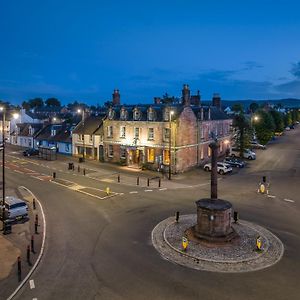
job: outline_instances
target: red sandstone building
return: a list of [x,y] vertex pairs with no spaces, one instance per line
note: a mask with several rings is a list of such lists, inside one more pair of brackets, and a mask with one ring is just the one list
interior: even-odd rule
[[103,160],[108,162],[120,163],[126,165],[146,168],[156,170],[168,170],[170,166],[172,173],[182,172],[196,166],[202,165],[210,159],[211,154],[208,146],[212,139],[212,133],[218,138],[220,146],[219,151],[220,155],[224,154],[229,147],[228,143],[230,139],[230,128],[233,121],[221,110],[221,100],[219,95],[215,94],[212,101],[212,105],[207,106],[201,105],[201,100],[199,94],[191,96],[188,84],[183,86],[181,103],[173,104],[161,104],[159,98],[155,98],[155,103],[151,105],[121,105],[119,91],[115,90],[113,94],[113,104],[109,109],[106,117],[103,121]]

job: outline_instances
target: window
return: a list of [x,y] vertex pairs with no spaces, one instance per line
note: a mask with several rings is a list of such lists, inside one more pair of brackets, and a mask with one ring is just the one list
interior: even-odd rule
[[170,129],[168,128],[164,128],[163,136],[164,140],[164,141],[168,141],[170,137]]
[[108,155],[109,157],[113,157],[114,153],[113,145],[108,145]]
[[51,131],[51,136],[55,136],[56,135],[56,131],[57,130],[53,129]]
[[148,156],[147,154],[148,160],[149,163],[154,163],[155,157],[155,150],[154,148],[150,148],[146,151],[148,151]]
[[211,155],[211,149],[212,148],[208,147],[208,157],[212,156]]
[[126,120],[127,118],[127,111],[123,108],[121,111],[120,115],[120,119],[122,120]]
[[154,140],[154,128],[148,128],[148,140]]
[[135,139],[139,139],[140,133],[140,128],[136,127],[134,129],[134,137]]
[[110,109],[108,113],[108,117],[109,119],[113,119],[114,117],[114,115],[115,113],[113,109]]
[[31,127],[29,127],[29,135],[33,135],[34,133],[34,129]]
[[93,136],[91,134],[89,137],[89,141],[92,142],[93,142]]
[[108,126],[107,129],[107,137],[113,137],[113,127],[112,126]]
[[169,150],[163,150],[163,164],[168,165],[170,164],[170,154]]
[[148,121],[154,121],[155,116],[155,112],[151,107],[148,111]]
[[84,140],[84,135],[82,134],[79,135],[79,140],[82,141]]
[[203,126],[201,126],[201,139],[204,139],[204,131],[205,131]]
[[202,145],[200,152],[200,159],[203,160],[204,158],[204,148]]
[[139,120],[141,115],[139,110],[136,108],[133,112],[133,119],[135,120]]
[[126,136],[126,127],[124,126],[120,126],[120,138],[125,138]]
[[120,150],[120,158],[122,159],[126,159],[126,152],[127,152],[125,147],[121,147]]

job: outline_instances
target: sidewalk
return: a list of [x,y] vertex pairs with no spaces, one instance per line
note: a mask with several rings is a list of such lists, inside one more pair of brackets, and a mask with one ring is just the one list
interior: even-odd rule
[[[41,246],[42,234],[42,226],[38,227],[39,235],[34,234],[34,227],[35,215],[38,214],[40,224],[42,223],[40,211],[36,203],[36,210],[33,211],[32,206],[32,196],[20,188],[16,189],[6,188],[6,194],[10,196],[15,196],[26,201],[28,203],[29,211],[29,219],[22,221],[12,223],[12,233],[5,235],[1,232],[0,233],[0,292],[1,290],[0,299],[7,299],[10,295],[17,287],[24,278],[34,264],[38,256],[39,250]],[[30,265],[27,261],[27,248],[29,245],[31,251],[31,239],[33,234],[34,236],[34,247],[35,253],[30,252]],[[18,277],[17,262],[19,256],[21,259],[21,265],[22,271],[20,276]]]

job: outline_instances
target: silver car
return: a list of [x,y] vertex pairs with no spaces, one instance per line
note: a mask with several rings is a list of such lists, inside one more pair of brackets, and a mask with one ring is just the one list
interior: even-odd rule
[[6,197],[5,198],[5,219],[10,221],[17,220],[28,217],[28,207],[26,202],[13,196],[8,196]]

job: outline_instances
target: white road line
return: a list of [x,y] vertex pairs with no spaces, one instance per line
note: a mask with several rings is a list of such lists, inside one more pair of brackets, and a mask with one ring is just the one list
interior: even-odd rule
[[41,181],[43,181],[43,179],[35,176],[29,176],[36,179],[37,179]]
[[277,196],[273,195],[267,195],[267,197],[271,198],[275,198]]
[[135,191],[128,192],[131,194],[135,194],[139,192],[136,191]]
[[30,289],[34,289],[35,287],[34,280],[32,279],[33,280],[29,280],[30,288]]
[[149,189],[147,190],[143,190],[146,192],[150,192],[154,190]]
[[23,174],[25,173],[18,170],[12,170],[17,173]]
[[32,300],[39,300],[37,298],[33,298]]
[[284,201],[289,202],[296,202],[294,200],[288,199],[284,198],[286,199],[283,199]]
[[160,188],[159,191],[163,191],[168,189],[167,188]]

